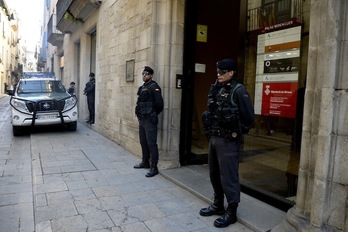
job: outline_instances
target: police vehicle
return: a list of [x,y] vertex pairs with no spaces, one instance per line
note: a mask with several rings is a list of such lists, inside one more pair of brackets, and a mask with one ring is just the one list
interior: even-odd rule
[[77,101],[76,96],[71,96],[66,90],[60,80],[56,80],[53,75],[48,75],[40,74],[36,75],[35,74],[25,75],[20,79],[15,88],[10,95],[11,95],[10,104],[12,107],[12,111],[11,120],[13,128],[13,135],[17,136],[22,134],[24,128],[30,128],[39,126],[58,125],[60,124],[66,126],[69,131],[76,131],[78,118]]

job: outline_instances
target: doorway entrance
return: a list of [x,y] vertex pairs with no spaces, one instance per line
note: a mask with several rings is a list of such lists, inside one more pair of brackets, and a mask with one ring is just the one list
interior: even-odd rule
[[[246,20],[240,12],[246,11],[244,1],[218,0],[214,1],[206,0],[186,1],[185,37],[184,54],[184,80],[183,87],[182,118],[181,125],[185,125],[181,131],[180,161],[182,165],[188,164],[207,163],[207,151],[208,141],[204,133],[201,116],[207,105],[207,97],[210,85],[214,83],[217,77],[216,70],[216,62],[226,58],[231,58],[238,61],[238,72],[243,69],[244,46],[239,46],[244,43],[242,42],[244,33],[239,33],[245,30],[243,22]],[[243,76],[241,71],[240,76]]]
[[[250,60],[250,54],[254,54],[250,62],[256,66],[256,55],[257,39],[247,45],[245,43],[247,34],[245,25],[247,8],[247,1],[232,0],[218,0],[214,1],[203,0],[186,1],[185,14],[184,57],[182,87],[182,98],[180,148],[180,165],[208,164],[208,141],[204,133],[201,116],[207,105],[207,97],[210,86],[214,83],[217,77],[216,70],[216,62],[226,58],[231,58],[237,61],[238,65],[237,73],[239,80],[246,83],[247,90],[253,100],[255,96],[255,78],[256,72],[245,70]],[[299,148],[293,145],[295,140],[294,133],[296,119],[291,118],[256,115],[255,126],[245,137],[239,167],[242,191],[284,210],[288,209],[294,204],[296,197],[299,156]]]

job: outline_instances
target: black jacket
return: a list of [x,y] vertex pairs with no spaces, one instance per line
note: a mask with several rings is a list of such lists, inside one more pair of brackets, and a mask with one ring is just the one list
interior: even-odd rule
[[[230,111],[224,111],[226,106],[221,99],[228,102],[226,109],[230,109],[234,108],[236,111],[238,108],[238,120],[241,127],[242,133],[247,133],[254,123],[254,110],[251,101],[250,97],[244,85],[239,82],[237,78],[232,78],[229,82],[225,83],[221,83],[217,82],[211,86],[209,93],[208,100],[208,106],[213,115],[219,115],[213,117],[213,121],[216,120],[213,124],[225,127],[224,123],[228,122],[227,117],[228,119]],[[235,121],[236,119],[232,120]]]
[[145,83],[141,86],[139,88],[137,94],[138,94],[137,105],[135,111],[136,115],[139,117],[146,117],[150,116],[151,112],[155,112],[157,116],[159,114],[163,111],[164,105],[164,103],[163,98],[161,93],[161,89],[157,83],[152,80],[147,83]]
[[94,100],[95,96],[95,80],[89,80],[91,81],[87,82],[85,87],[84,92],[87,96],[88,99],[93,100]]

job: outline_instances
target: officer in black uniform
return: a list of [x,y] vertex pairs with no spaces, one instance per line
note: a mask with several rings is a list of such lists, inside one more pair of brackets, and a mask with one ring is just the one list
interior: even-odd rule
[[94,124],[95,116],[95,75],[92,71],[89,75],[89,82],[87,82],[84,91],[84,93],[87,97],[87,101],[89,113],[89,119],[85,122],[89,124]]
[[71,82],[69,88],[67,92],[71,95],[75,95],[75,82]]
[[[214,197],[213,204],[206,208],[200,209],[200,215],[204,216],[219,215],[223,215],[214,221],[214,227],[225,227],[236,222],[237,218],[236,214],[238,205],[240,201],[240,187],[238,170],[239,164],[240,145],[242,140],[242,134],[247,132],[252,127],[254,120],[254,112],[249,95],[244,85],[238,81],[235,74],[237,66],[235,61],[231,59],[225,59],[217,62],[217,80],[211,87],[208,96],[208,110],[204,112],[202,116],[205,132],[209,139],[209,151],[208,158],[211,183],[214,191]],[[224,205],[224,195],[228,204],[226,211]]]
[[[134,168],[150,168],[150,171],[144,176],[148,177],[152,177],[158,174],[158,169],[157,165],[159,157],[157,142],[157,134],[158,116],[163,110],[164,106],[163,99],[161,93],[161,89],[157,83],[153,79],[152,81],[154,70],[146,65],[142,73],[144,84],[140,86],[137,93],[138,97],[135,110],[135,113],[139,121],[139,137],[142,150],[142,162],[134,166]],[[150,163],[150,156],[151,158],[151,166]]]

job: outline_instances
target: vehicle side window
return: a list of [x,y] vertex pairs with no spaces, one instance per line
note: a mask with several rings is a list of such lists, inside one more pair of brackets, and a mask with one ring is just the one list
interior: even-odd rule
[[53,92],[57,92],[62,93],[66,92],[66,90],[64,86],[61,82],[55,81],[52,83],[54,86],[52,93]]

